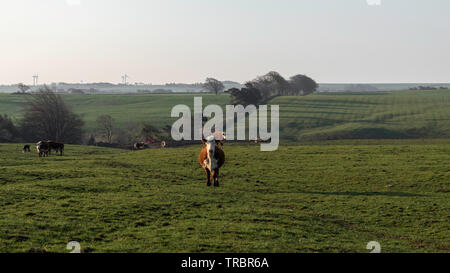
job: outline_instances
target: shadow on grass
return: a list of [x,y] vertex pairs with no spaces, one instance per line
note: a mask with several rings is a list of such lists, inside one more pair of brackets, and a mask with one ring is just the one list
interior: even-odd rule
[[330,195],[349,196],[380,196],[401,197],[422,197],[426,195],[400,192],[321,192],[305,191],[301,191],[301,193],[310,194]]

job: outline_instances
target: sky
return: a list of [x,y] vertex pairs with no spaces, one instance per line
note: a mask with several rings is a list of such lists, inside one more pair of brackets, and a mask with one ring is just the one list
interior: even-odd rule
[[219,0],[0,0],[0,84],[32,83],[32,75],[39,74],[39,83],[64,82],[121,82],[121,75],[128,74],[130,82],[154,83],[183,82],[187,83],[202,82],[207,77],[244,82],[271,71],[277,71],[287,78],[296,74],[306,74],[321,83],[404,83],[408,82],[435,83],[450,82],[450,1],[446,0]]

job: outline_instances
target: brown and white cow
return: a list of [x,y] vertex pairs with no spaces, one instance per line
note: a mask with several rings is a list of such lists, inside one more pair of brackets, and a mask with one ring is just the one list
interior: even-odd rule
[[207,180],[207,186],[211,186],[211,180],[213,180],[215,188],[219,186],[219,170],[223,165],[225,161],[225,155],[221,147],[223,145],[221,141],[215,139],[212,135],[206,139],[202,139],[203,144],[204,144],[202,149],[199,155],[199,161],[201,165],[205,171]]
[[50,144],[46,141],[38,141],[40,142],[36,143],[36,147],[39,157],[48,157],[50,148],[49,145]]

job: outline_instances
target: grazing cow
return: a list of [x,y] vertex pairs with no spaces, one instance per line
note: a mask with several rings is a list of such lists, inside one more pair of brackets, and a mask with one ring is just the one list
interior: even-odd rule
[[54,150],[55,150],[57,156],[58,152],[62,157],[64,150],[64,143],[49,141],[47,141],[49,145],[49,154],[51,154],[51,151]]
[[146,144],[143,142],[138,142],[140,143],[135,143],[133,147],[135,151],[136,150],[140,150],[145,148]]
[[204,144],[202,149],[199,155],[199,161],[201,165],[205,171],[207,179],[207,186],[211,186],[211,180],[213,180],[215,188],[219,186],[219,170],[225,162],[225,155],[221,147],[223,145],[221,141],[215,139],[212,135],[206,139],[202,139],[203,144]]
[[24,145],[22,152],[24,153],[27,152],[31,152],[30,145]]
[[36,147],[39,157],[48,157],[49,153],[49,148],[50,150],[49,143],[45,141],[38,141],[40,142],[36,143]]

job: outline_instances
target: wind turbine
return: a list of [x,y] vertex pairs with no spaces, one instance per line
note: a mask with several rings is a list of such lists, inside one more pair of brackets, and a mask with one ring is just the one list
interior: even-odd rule
[[33,84],[35,87],[38,83],[38,81],[39,75],[35,74],[34,76],[33,74]]
[[127,74],[126,74],[122,76],[122,83],[125,85],[127,85],[127,81],[129,77]]

